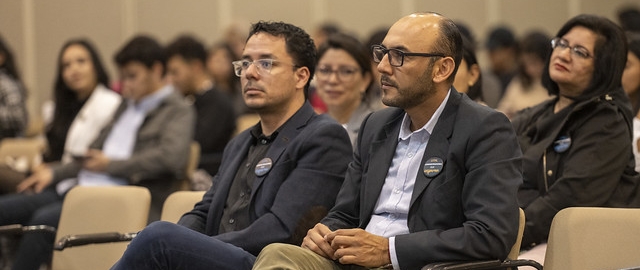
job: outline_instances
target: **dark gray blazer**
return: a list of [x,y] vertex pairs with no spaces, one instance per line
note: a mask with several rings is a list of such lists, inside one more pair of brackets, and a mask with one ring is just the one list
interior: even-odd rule
[[347,134],[343,127],[328,116],[315,114],[310,104],[306,102],[283,126],[265,156],[274,161],[271,170],[265,175],[256,178],[253,185],[250,201],[251,225],[243,230],[218,234],[224,208],[232,182],[235,177],[237,169],[245,157],[251,144],[252,137],[248,129],[232,139],[225,149],[219,172],[214,178],[214,184],[205,194],[202,201],[196,204],[194,209],[182,217],[178,223],[194,230],[239,247],[256,256],[265,245],[277,242],[299,244],[307,230],[317,223],[334,204],[336,196],[344,179],[344,175],[352,155],[352,148]]
[[[112,160],[106,170],[107,174],[126,179],[132,184],[148,187],[152,195],[152,205],[150,221],[158,219],[162,204],[168,195],[179,187],[179,181],[184,178],[190,145],[193,139],[195,115],[193,108],[183,101],[183,97],[176,93],[172,93],[162,101],[158,107],[148,113],[138,132],[133,152],[130,158],[125,160]],[[114,118],[100,133],[89,148],[96,149],[102,149],[105,141],[112,129],[116,121],[126,109],[127,104],[124,100],[115,113]],[[76,177],[81,168],[81,163],[73,162],[54,168],[54,182],[69,178]]]
[[[395,245],[400,267],[404,269],[419,269],[430,262],[505,258],[516,239],[519,214],[516,192],[522,181],[521,166],[521,154],[514,132],[508,119],[502,114],[476,103],[452,88],[449,99],[431,135],[421,165],[430,157],[439,157],[445,162],[441,172],[434,177],[426,177],[421,167],[417,175],[408,215],[409,234],[396,236]],[[363,123],[354,154],[354,159],[348,170],[343,187],[338,195],[336,205],[321,222],[333,230],[343,228],[365,228],[369,222],[383,185],[397,145],[400,126],[405,112],[397,108],[388,108],[371,114]]]

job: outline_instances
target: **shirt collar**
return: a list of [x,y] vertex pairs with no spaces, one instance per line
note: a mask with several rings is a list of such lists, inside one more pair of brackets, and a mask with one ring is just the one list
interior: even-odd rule
[[420,132],[424,130],[429,134],[431,134],[447,102],[451,92],[450,88],[445,98],[441,103],[432,116],[426,124],[420,128],[412,132],[410,130],[411,121],[407,114],[405,113],[400,129],[399,140],[405,140],[409,138],[412,134]]
[[254,141],[263,140],[267,143],[274,141],[280,131],[280,129],[282,126],[272,133],[271,135],[267,136],[262,133],[262,129],[260,124],[258,124],[251,129],[250,128],[250,133],[253,137]]
[[129,106],[133,106],[137,110],[142,111],[146,113],[154,109],[159,106],[159,105],[167,96],[171,95],[174,91],[173,87],[170,85],[165,85],[164,87],[148,96],[143,98],[140,102],[136,103],[132,100],[129,100]]

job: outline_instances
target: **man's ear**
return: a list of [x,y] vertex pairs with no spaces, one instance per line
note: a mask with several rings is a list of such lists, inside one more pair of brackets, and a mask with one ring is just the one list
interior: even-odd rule
[[455,63],[452,57],[444,57],[435,62],[434,68],[434,72],[433,81],[436,83],[440,83],[447,80],[450,76],[453,76],[453,72],[455,68]]
[[310,75],[310,70],[306,67],[300,67],[295,71],[296,81],[296,88],[299,89],[303,89],[309,80],[311,73]]

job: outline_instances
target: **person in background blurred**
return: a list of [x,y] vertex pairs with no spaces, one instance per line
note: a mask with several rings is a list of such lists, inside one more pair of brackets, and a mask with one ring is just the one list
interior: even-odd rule
[[628,48],[627,60],[622,77],[622,87],[629,97],[632,105],[633,113],[635,116],[633,119],[633,126],[634,134],[632,144],[632,146],[635,158],[635,170],[640,172],[640,150],[638,147],[638,142],[640,139],[640,33],[635,33],[627,32]]
[[[28,114],[25,102],[27,95],[26,89],[21,81],[19,73],[15,63],[13,53],[0,35],[0,139],[19,137],[23,135],[28,123]],[[15,191],[15,186],[26,176],[24,171],[13,162],[2,160],[0,162],[0,194],[10,193]]]
[[627,5],[629,6],[624,6],[617,11],[617,16],[620,24],[623,30],[631,32],[640,32],[640,10],[637,6]]
[[482,80],[480,68],[478,63],[473,45],[469,39],[464,35],[462,35],[463,44],[463,53],[461,62],[454,79],[453,85],[456,90],[461,93],[466,93],[469,97],[471,99],[479,103],[486,105],[483,101],[482,84]]
[[0,35],[0,140],[4,138],[19,137],[23,135],[28,123],[28,115],[25,103],[26,103],[27,92],[23,84],[18,70],[16,66],[12,50]]
[[345,34],[333,34],[318,48],[318,64],[316,70],[316,91],[323,102],[327,107],[327,113],[345,127],[349,135],[352,145],[354,145],[362,122],[367,115],[374,111],[368,99],[368,91],[372,89],[372,75],[370,61],[366,51],[358,40]]
[[[46,133],[49,149],[45,156],[46,163],[40,166],[27,178],[14,188],[20,193],[4,195],[0,199],[0,224],[46,225],[57,227],[64,191],[68,190],[69,184],[75,182],[75,178],[51,184],[43,191],[43,186],[27,191],[24,186],[30,186],[34,176],[46,175],[53,177],[53,168],[71,165],[85,159],[90,145],[98,136],[101,130],[111,122],[116,111],[122,100],[120,96],[106,87],[109,80],[96,50],[87,40],[79,39],[69,41],[63,45],[58,58],[57,76],[54,86],[54,97],[55,105],[53,119]],[[46,234],[29,234],[22,237],[12,269],[38,269],[41,264],[50,260],[54,236]]]
[[500,81],[501,87],[500,98],[503,96],[507,86],[512,79],[517,74],[518,64],[519,50],[517,41],[511,29],[504,26],[493,28],[489,34],[485,45],[488,51],[488,57],[490,64],[490,68],[492,73],[497,76]]
[[326,22],[317,26],[313,33],[312,34],[312,38],[314,42],[314,43],[318,49],[320,45],[324,44],[329,37],[334,34],[340,33],[342,32],[341,28],[337,24],[330,22]]
[[[45,135],[48,147],[43,156],[44,164],[36,167],[32,173],[36,173],[43,169],[47,169],[50,165],[60,163],[64,164],[73,161],[75,157],[84,156],[91,142],[95,139],[102,128],[111,121],[116,110],[122,99],[119,95],[106,87],[109,82],[109,78],[95,48],[87,39],[73,39],[65,43],[59,53],[57,73],[54,85],[54,94],[52,119],[47,125]],[[3,188],[3,193],[10,193],[15,192],[15,187],[26,175],[17,177]],[[0,169],[2,175],[11,171],[10,170]]]
[[[332,34],[342,33],[342,31],[338,25],[330,22],[326,22],[317,26],[312,34],[312,38],[316,47],[317,48],[327,40]],[[326,104],[322,100],[318,94],[316,90],[316,82],[315,80],[311,82],[311,86],[308,93],[308,98],[316,113],[321,114],[327,112],[328,109]]]
[[545,33],[534,31],[527,34],[520,42],[521,53],[520,62],[517,74],[508,85],[504,95],[498,105],[497,110],[501,111],[507,115],[510,119],[519,111],[528,107],[534,106],[552,97],[542,85],[541,80],[543,71],[546,67],[545,64],[551,52],[550,38]]
[[[167,73],[174,85],[192,104],[196,112],[194,139],[200,146],[200,158],[197,169],[202,169],[212,176],[216,174],[220,165],[223,150],[235,131],[235,114],[230,99],[223,93],[218,90],[218,84],[214,84],[210,77],[205,64],[207,53],[203,44],[192,36],[179,36],[166,47],[167,65]],[[203,190],[209,189],[207,185]]]
[[61,161],[65,163],[73,161],[73,156],[82,156],[87,150],[89,145],[96,137],[100,131],[112,118],[115,111],[122,101],[120,96],[106,87],[109,82],[109,78],[95,48],[86,40],[79,39],[67,42],[61,50],[58,63],[58,73],[54,87],[54,101],[53,118],[47,129],[46,135],[49,150],[44,157],[45,162]]
[[227,94],[233,106],[236,115],[239,115],[251,112],[243,101],[240,86],[240,80],[234,73],[233,67],[230,63],[239,59],[239,58],[234,52],[230,44],[222,42],[214,44],[209,50],[206,62],[206,66],[211,78],[214,87],[219,91]]
[[[498,78],[495,74],[486,68],[480,67],[480,84],[482,84],[478,87],[481,91],[481,94],[483,103],[492,108],[496,108],[502,93],[500,80]],[[467,25],[462,22],[456,22],[456,26],[457,26],[462,36],[466,38],[471,45],[473,51],[476,52],[477,50],[477,43],[474,35]]]

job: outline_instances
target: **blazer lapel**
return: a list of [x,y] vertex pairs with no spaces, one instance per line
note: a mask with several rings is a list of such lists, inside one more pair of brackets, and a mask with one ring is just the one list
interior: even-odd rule
[[[443,162],[443,167],[441,173],[445,173],[447,153],[449,152],[449,140],[452,134],[459,105],[462,95],[452,88],[451,87],[451,92],[447,103],[436,124],[430,137],[421,162],[421,167],[429,158],[440,158]],[[410,205],[413,205],[416,200],[424,191],[433,179],[433,177],[427,177],[423,171],[422,166],[418,171]]]
[[[398,143],[399,132],[402,120],[405,114],[403,110],[399,110],[401,111],[387,123],[384,126],[379,139],[371,143],[370,153],[361,153],[361,156],[368,155],[369,159],[369,164],[367,170],[367,183],[361,183],[364,189],[363,198],[363,211],[360,213],[372,213],[376,203],[379,197],[394,156],[396,147]],[[361,218],[361,221],[366,221],[364,224],[368,223],[370,215]]]
[[[315,114],[310,104],[307,101],[283,126],[276,138],[272,143],[267,152],[264,158],[271,158],[273,166],[276,166],[280,157],[291,141],[300,133],[302,129]],[[253,191],[258,190],[264,181],[269,176],[269,172],[261,177],[257,177],[253,185]],[[252,192],[252,198],[257,192]]]

